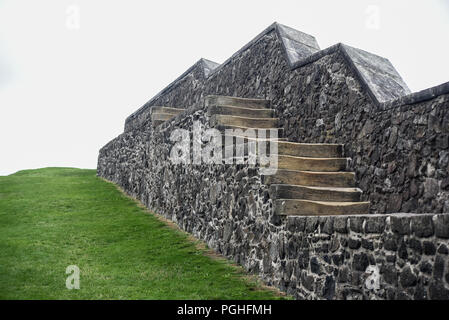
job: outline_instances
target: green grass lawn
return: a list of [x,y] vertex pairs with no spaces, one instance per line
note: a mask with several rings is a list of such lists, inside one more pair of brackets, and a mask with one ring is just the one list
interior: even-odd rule
[[[114,185],[96,177],[95,170],[86,170],[67,168],[47,168],[22,171],[12,175],[0,177],[0,299],[279,299],[279,295],[255,282],[237,267],[224,260],[211,257],[184,233],[171,227],[141,207],[133,200],[122,194]],[[80,290],[70,290],[66,289],[66,268],[70,265],[77,265],[80,269]]]

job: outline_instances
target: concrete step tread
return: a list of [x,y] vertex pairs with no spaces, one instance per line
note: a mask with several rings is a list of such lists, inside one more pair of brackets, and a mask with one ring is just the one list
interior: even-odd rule
[[293,170],[307,171],[318,172],[338,172],[345,171],[347,168],[348,158],[319,158],[290,156],[286,155],[278,154],[278,166],[280,169]]
[[243,106],[249,108],[265,108],[270,105],[270,101],[263,99],[245,98],[226,96],[210,95],[205,98],[205,105],[208,106],[215,104],[225,105],[238,106]]
[[151,115],[152,119],[156,119],[160,120],[158,119],[168,118],[172,118],[176,116],[176,115],[168,113],[155,113]]
[[278,154],[278,157],[295,160],[295,159],[302,160],[321,161],[338,161],[344,160],[346,161],[351,159],[349,158],[342,157],[338,157],[322,158],[323,157],[317,158],[312,157],[294,156],[288,155]]
[[311,186],[300,185],[282,184],[274,184],[270,186],[270,192],[275,199],[299,199],[317,201],[342,202],[354,202],[359,201],[363,192],[359,189],[354,187],[350,188],[349,187]]
[[[270,131],[268,130],[276,130],[277,132],[277,139],[282,138],[283,134],[283,128],[261,128],[247,127],[231,125],[219,124],[218,124],[213,127],[221,131],[225,131],[224,133],[227,135],[231,134],[225,130],[242,130],[244,134],[247,130],[254,130],[256,134],[256,136],[259,130],[263,130],[267,131],[267,138],[270,139]],[[235,135],[238,135],[238,131],[237,134]]]
[[248,130],[272,130],[283,131],[283,128],[264,128],[246,127],[242,126],[228,125],[218,124],[217,127],[225,129],[240,129],[245,131]]
[[370,202],[345,202],[323,201],[319,201],[296,199],[280,199],[275,201],[275,211],[277,215],[294,216],[321,216],[325,215],[329,216],[334,215],[353,215],[368,214],[369,210]]
[[228,105],[220,104],[213,104],[208,106],[209,109],[217,108],[222,109],[227,109],[239,111],[242,110],[240,111],[255,112],[261,111],[268,112],[272,112],[276,111],[274,109],[266,108],[262,108],[258,109],[254,108],[249,108],[241,106]]
[[292,173],[290,174],[301,173],[311,175],[324,175],[322,176],[331,175],[355,175],[355,173],[351,172],[344,172],[346,171],[338,172],[327,172],[313,171],[295,170],[281,169],[283,170],[278,170],[278,173]]
[[250,128],[255,129],[259,128],[262,129],[277,128],[279,123],[279,118],[256,118],[246,117],[227,115],[221,115],[217,114],[210,117],[210,122],[211,126],[224,125],[229,125],[233,126]]
[[280,184],[300,185],[318,187],[355,187],[355,173],[342,171],[336,172],[327,172],[305,171],[296,170],[278,169],[274,175],[263,175],[262,178],[264,183],[269,185]]
[[352,187],[327,187],[307,186],[301,185],[281,184],[276,184],[271,186],[274,186],[272,187],[287,188],[304,188],[313,190],[328,191],[346,192],[349,193],[363,193],[363,192],[360,188]]
[[[297,157],[314,158],[318,159],[323,158],[331,158],[336,159],[343,158],[343,145],[337,144],[322,144],[300,143],[290,142],[285,138],[278,140],[278,150],[277,152],[279,155]],[[244,142],[250,141],[254,140],[254,138],[246,138]]]
[[283,143],[286,144],[296,146],[308,146],[325,147],[340,147],[344,145],[340,144],[336,144],[318,143],[302,143],[286,141],[286,142]]
[[267,142],[282,142],[287,141],[287,138],[272,138],[274,139],[267,138],[261,139],[263,138],[249,138],[245,136],[238,135],[234,135],[230,134],[232,135],[225,135],[225,137],[242,138],[245,140],[249,140],[252,142],[266,141]]
[[215,114],[217,115],[213,115],[218,119],[222,118],[223,119],[230,119],[249,120],[258,120],[265,121],[269,120],[274,121],[279,121],[279,118],[272,117],[270,118],[258,118],[254,117],[242,116],[231,115]]
[[151,113],[154,114],[159,113],[178,114],[186,110],[184,109],[170,107],[156,106],[155,106],[151,108]]
[[312,200],[296,199],[278,199],[275,201],[280,201],[285,202],[289,201],[290,202],[296,202],[301,203],[299,202],[308,203],[312,203],[324,205],[333,206],[347,207],[357,205],[363,205],[370,204],[370,202],[345,202],[325,201],[316,201]]

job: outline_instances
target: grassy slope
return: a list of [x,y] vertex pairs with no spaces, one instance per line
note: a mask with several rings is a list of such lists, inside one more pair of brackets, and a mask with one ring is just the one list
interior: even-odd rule
[[[260,288],[248,279],[236,268],[224,261],[210,258],[181,232],[169,227],[154,216],[149,214],[116,189],[114,185],[105,182],[95,176],[95,171],[66,168],[47,168],[43,169],[22,171],[10,176],[0,177],[0,299],[268,299],[277,298],[274,293]],[[68,265],[77,265],[81,271],[80,290],[68,290],[65,286],[66,277],[65,270]]]

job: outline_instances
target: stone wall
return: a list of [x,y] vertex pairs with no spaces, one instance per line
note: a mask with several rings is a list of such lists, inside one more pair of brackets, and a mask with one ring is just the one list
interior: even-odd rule
[[[448,159],[449,101],[447,85],[410,95],[389,65],[375,57],[376,64],[362,63],[349,48],[341,44],[319,52],[311,38],[274,24],[220,66],[203,59],[126,120],[125,132],[101,149],[98,162],[98,175],[118,184],[151,209],[173,220],[185,230],[206,241],[210,247],[242,264],[247,270],[260,274],[264,280],[302,299],[370,298],[389,299],[416,298],[449,299],[448,216],[435,214],[449,211],[448,181],[449,167]],[[192,129],[193,121],[199,121],[204,129],[209,127],[209,120],[202,103],[204,97],[211,94],[270,99],[289,141],[343,143],[346,156],[353,158],[350,166],[357,174],[357,184],[364,192],[363,198],[372,202],[372,215],[360,217],[281,218],[273,214],[273,203],[269,187],[263,184],[257,169],[244,165],[173,165],[168,158],[173,143],[168,139],[175,128]],[[184,113],[155,129],[148,116],[151,106],[158,105],[187,109]],[[375,279],[374,284],[366,284],[367,279]],[[422,213],[404,215],[395,212]]]

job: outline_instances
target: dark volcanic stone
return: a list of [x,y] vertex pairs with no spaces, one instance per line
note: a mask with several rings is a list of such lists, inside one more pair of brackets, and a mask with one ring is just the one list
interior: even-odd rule
[[298,253],[298,267],[302,269],[306,269],[308,267],[309,261],[309,251],[307,250],[300,250]]
[[426,241],[424,241],[423,244],[423,251],[425,255],[434,255],[436,251],[436,247],[435,246],[432,242]]
[[333,221],[334,221],[333,217],[327,217],[323,225],[322,232],[328,234],[328,235],[332,235],[333,233]]
[[417,279],[416,275],[413,274],[410,268],[408,266],[404,268],[400,275],[399,280],[401,286],[406,287],[411,287],[416,285],[417,281]]
[[437,180],[433,178],[426,178],[424,181],[424,197],[427,199],[431,199],[435,198],[435,197],[439,191],[439,189],[438,180]]
[[313,276],[310,276],[304,271],[301,276],[301,283],[304,288],[310,291],[313,291],[314,280]]
[[342,265],[342,264],[344,260],[344,255],[342,254],[336,254],[332,256],[332,260],[335,265],[338,266]]
[[438,215],[436,220],[435,223],[435,234],[437,237],[445,239],[449,239],[449,214],[444,214],[446,215]]
[[434,231],[433,225],[432,218],[431,216],[425,216],[421,217],[414,217],[412,220],[412,230],[415,235],[416,236],[421,238],[422,237],[429,237],[433,235]]
[[360,233],[362,232],[362,228],[364,219],[363,217],[352,217],[348,220],[350,220],[350,229],[355,232]]
[[427,261],[425,261],[420,264],[420,270],[422,273],[429,274],[429,276],[432,272],[432,265]]
[[434,265],[433,276],[435,279],[440,280],[442,279],[444,271],[444,259],[440,256],[436,256]]
[[409,235],[410,233],[410,219],[407,217],[396,217],[392,216],[391,219],[391,228],[394,233],[398,233],[400,235]]
[[386,261],[390,263],[395,263],[396,261],[396,255],[394,254],[392,255],[387,255],[386,257]]
[[383,277],[386,282],[392,285],[396,285],[398,278],[398,274],[396,268],[395,269],[394,265],[387,265],[382,269],[383,275]]
[[310,268],[312,273],[319,274],[321,269],[320,265],[317,258],[316,257],[312,257],[310,260]]
[[361,246],[361,241],[357,239],[350,238],[348,241],[348,245],[350,249],[359,249]]
[[402,206],[402,195],[400,194],[393,194],[388,197],[387,206],[387,212],[390,213],[399,213]]
[[345,283],[350,281],[350,277],[349,270],[347,267],[342,267],[340,271],[339,270],[338,281],[340,283]]
[[353,268],[358,271],[365,271],[369,264],[369,260],[367,255],[365,253],[361,253],[359,254],[355,254],[353,257]]
[[419,285],[418,285],[415,290],[415,292],[413,298],[415,300],[426,300],[428,299],[427,295],[427,291],[426,290],[423,286]]
[[430,299],[435,300],[449,300],[449,290],[447,290],[441,282],[432,282],[429,287],[429,295]]
[[344,234],[348,233],[347,226],[347,218],[337,217],[334,219],[334,223],[333,227],[336,232]]
[[323,292],[323,296],[328,300],[332,300],[334,298],[335,294],[335,281],[333,277],[331,276],[327,276],[325,280],[324,288]]
[[449,254],[449,250],[447,246],[445,244],[441,244],[438,248],[438,251],[437,252],[441,254],[445,254],[445,255]]
[[364,238],[362,240],[362,247],[365,249],[370,250],[374,250],[374,246],[373,242]]
[[397,241],[396,239],[392,237],[388,237],[385,241],[384,243],[384,247],[386,250],[393,251],[397,251],[398,248]]
[[398,256],[402,259],[406,260],[408,257],[407,247],[406,246],[404,241],[402,240],[400,245],[398,249]]
[[422,246],[420,241],[415,239],[410,239],[409,242],[409,247],[415,251],[419,254],[422,254]]
[[385,227],[385,218],[383,217],[369,217],[366,221],[365,229],[366,233],[379,233],[379,234],[383,232]]

